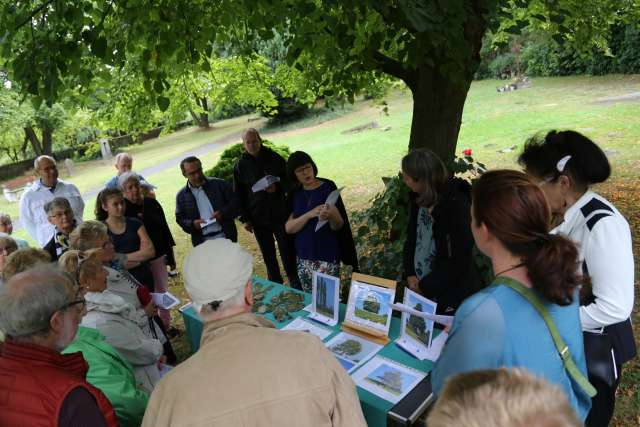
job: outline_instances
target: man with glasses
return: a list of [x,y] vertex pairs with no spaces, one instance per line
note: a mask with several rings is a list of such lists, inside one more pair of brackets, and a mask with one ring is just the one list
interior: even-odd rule
[[43,248],[50,254],[52,261],[57,261],[63,253],[69,249],[69,235],[76,226],[76,224],[73,211],[68,200],[62,197],[56,197],[44,205],[44,210],[47,215],[49,223],[55,227],[55,233],[49,241]]
[[75,426],[79,425],[96,426],[117,426],[117,421],[113,408],[103,393],[86,382],[87,365],[80,352],[62,356],[61,351],[72,342],[76,334],[85,303],[84,299],[78,294],[69,278],[53,267],[38,267],[13,276],[0,291],[0,328],[7,334],[0,358],[0,405],[0,426],[39,425]]
[[187,185],[180,190],[176,197],[176,209],[175,214],[177,223],[186,233],[190,234],[193,246],[197,246],[207,240],[222,238],[226,238],[233,241],[237,241],[237,231],[234,220],[237,215],[237,201],[230,184],[220,178],[208,178],[203,173],[201,161],[196,157],[191,156],[182,160],[180,165],[183,176],[187,179]]
[[20,200],[20,222],[34,240],[42,247],[48,243],[55,231],[55,227],[49,222],[48,217],[44,209],[44,205],[56,197],[66,198],[69,202],[75,218],[78,223],[82,222],[84,206],[84,202],[78,188],[74,185],[58,179],[58,171],[55,159],[50,156],[43,155],[38,157],[34,162],[35,172],[39,178],[24,192]]

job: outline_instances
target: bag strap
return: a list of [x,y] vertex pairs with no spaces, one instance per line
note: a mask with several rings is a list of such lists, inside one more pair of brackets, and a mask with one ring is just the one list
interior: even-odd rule
[[547,309],[539,298],[531,289],[526,287],[517,281],[508,277],[500,276],[498,283],[506,286],[515,291],[530,302],[533,307],[537,310],[542,317],[551,335],[556,348],[563,363],[565,369],[570,376],[582,389],[590,398],[596,396],[596,390],[590,383],[583,373],[579,370],[574,361],[568,347],[563,340]]

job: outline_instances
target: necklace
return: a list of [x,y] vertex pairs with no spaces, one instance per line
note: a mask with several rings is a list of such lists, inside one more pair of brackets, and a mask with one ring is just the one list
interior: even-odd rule
[[516,269],[521,267],[525,265],[525,263],[523,262],[516,265],[506,269],[494,275],[496,277],[500,276],[505,273]]

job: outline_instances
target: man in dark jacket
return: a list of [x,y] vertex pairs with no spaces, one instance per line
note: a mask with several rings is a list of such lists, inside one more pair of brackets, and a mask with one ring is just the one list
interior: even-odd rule
[[[245,131],[242,138],[245,151],[236,164],[234,170],[234,190],[238,197],[240,213],[240,221],[244,223],[244,228],[248,231],[254,233],[267,268],[269,280],[279,283],[283,283],[276,256],[275,241],[277,241],[283,265],[292,287],[300,288],[297,272],[295,254],[292,237],[286,234],[284,226],[288,216],[288,209],[286,201],[286,194],[288,187],[285,161],[279,154],[264,146],[257,130],[250,128]],[[279,179],[279,181],[271,184],[264,189],[253,188],[256,183],[268,175]]]
[[190,234],[193,246],[197,246],[207,240],[218,238],[225,238],[237,242],[237,231],[234,220],[237,215],[237,201],[230,184],[221,179],[205,177],[202,170],[202,164],[197,157],[190,156],[182,160],[180,165],[183,176],[187,178],[187,185],[179,191],[176,197],[176,209],[175,214],[177,223],[186,233]]

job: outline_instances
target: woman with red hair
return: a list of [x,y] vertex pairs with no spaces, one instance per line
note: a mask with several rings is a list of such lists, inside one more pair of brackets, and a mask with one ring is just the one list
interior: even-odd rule
[[538,186],[524,174],[516,171],[501,170],[485,173],[475,184],[472,190],[471,228],[477,247],[491,259],[496,277],[491,285],[466,299],[458,309],[448,341],[433,371],[432,382],[436,395],[440,392],[447,378],[454,374],[476,370],[503,367],[519,367],[524,368],[558,386],[562,389],[581,419],[585,419],[591,405],[590,395],[595,392],[586,379],[586,368],[578,305],[578,290],[584,279],[577,274],[578,253],[574,244],[564,237],[549,234],[551,214],[544,195]]

